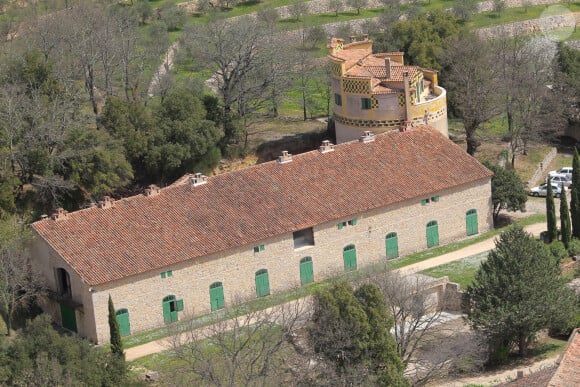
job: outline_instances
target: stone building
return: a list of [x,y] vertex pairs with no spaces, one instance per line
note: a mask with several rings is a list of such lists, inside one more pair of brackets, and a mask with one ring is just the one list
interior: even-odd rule
[[186,317],[209,313],[231,304],[240,298],[266,297],[270,294],[305,285],[331,276],[487,231],[492,227],[491,172],[436,130],[428,127],[416,127],[408,131],[393,131],[377,135],[366,133],[358,140],[335,146],[325,141],[318,150],[296,155],[285,153],[277,160],[217,176],[187,175],[165,189],[151,186],[143,194],[115,201],[106,197],[95,206],[70,213],[62,210],[31,225],[36,234],[32,263],[47,281],[53,297],[42,307],[60,324],[95,342],[106,342],[109,338],[107,302],[110,294],[115,304],[122,334],[129,334],[161,326]]
[[446,98],[446,91],[438,85],[437,71],[404,65],[403,52],[372,54],[372,43],[365,34],[364,41],[357,41],[353,38],[351,43],[345,44],[342,39],[333,38],[330,43],[328,59],[331,67],[332,87],[334,95],[333,115],[336,129],[336,138],[338,143],[356,139],[365,131],[381,132],[416,125],[430,125],[447,136],[448,132]]

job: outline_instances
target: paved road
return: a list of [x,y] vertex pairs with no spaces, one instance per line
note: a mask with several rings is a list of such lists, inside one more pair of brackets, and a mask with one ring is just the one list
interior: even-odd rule
[[[494,248],[495,238],[490,239],[468,246],[459,250],[436,257],[399,269],[404,273],[413,273],[461,259],[488,251]],[[161,339],[125,350],[126,358],[129,361],[134,360],[141,357],[167,350],[170,346],[167,339]],[[525,230],[537,236],[542,231],[546,229],[546,223],[538,223],[526,227]]]

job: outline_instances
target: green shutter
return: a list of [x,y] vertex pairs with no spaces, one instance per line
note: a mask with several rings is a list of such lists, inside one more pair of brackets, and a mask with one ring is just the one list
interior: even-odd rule
[[356,255],[356,249],[354,245],[347,245],[343,250],[343,255],[344,267],[345,271],[356,270],[357,266]]
[[221,282],[217,282],[210,285],[210,297],[211,311],[219,310],[223,308],[225,304],[224,299],[223,286]]
[[343,222],[339,222],[337,226],[340,231],[344,226],[344,223]]
[[354,225],[353,226],[357,224],[357,219],[356,218],[349,221],[350,225]]
[[266,245],[262,244],[260,245],[259,246],[259,251],[263,251],[265,250],[265,246]]
[[386,235],[386,257],[387,259],[391,259],[395,258],[399,256],[398,247],[398,238],[397,233],[393,232]]
[[162,272],[161,274],[161,278],[164,279],[166,278],[166,272]]
[[433,197],[430,199],[434,202],[438,202],[440,197],[438,196],[440,195],[438,195]]
[[311,257],[305,257],[300,260],[300,273],[301,285],[305,285],[314,282],[313,264],[312,259]]
[[255,252],[253,253],[257,253],[261,250],[259,250],[259,246],[254,246],[253,251]]
[[421,205],[425,206],[427,203],[427,199],[422,199],[421,201]]
[[76,313],[74,308],[68,305],[64,304],[60,304],[61,310],[61,314],[62,326],[70,331],[77,332]]
[[468,236],[477,234],[478,232],[478,222],[477,211],[474,209],[472,209],[466,212],[466,231]]
[[171,305],[172,301],[164,301],[163,304],[163,312],[164,322],[167,324],[172,322],[171,311]]
[[116,311],[116,318],[119,325],[119,329],[121,337],[122,336],[126,336],[130,335],[130,325],[129,314],[128,310],[123,308]]
[[167,271],[167,277],[172,277],[172,270],[168,270],[170,271]]
[[427,236],[427,248],[439,245],[438,225],[436,221],[432,221],[427,224],[426,232]]
[[176,300],[176,311],[183,311],[184,309],[184,303],[183,299],[178,299],[180,300]]
[[261,297],[266,296],[270,294],[269,283],[268,273],[266,269],[262,269],[257,272],[255,276],[256,292],[257,297]]

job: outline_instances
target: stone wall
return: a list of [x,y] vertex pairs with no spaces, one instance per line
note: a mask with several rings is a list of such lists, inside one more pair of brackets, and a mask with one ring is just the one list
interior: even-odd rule
[[524,35],[535,34],[565,28],[573,28],[580,23],[580,12],[576,12],[563,15],[557,15],[536,19],[522,21],[496,26],[481,28],[476,30],[479,35],[486,39],[493,39],[511,37],[522,34]]

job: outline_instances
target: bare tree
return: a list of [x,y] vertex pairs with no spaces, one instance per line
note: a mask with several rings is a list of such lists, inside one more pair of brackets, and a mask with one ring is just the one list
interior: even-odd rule
[[339,17],[339,13],[342,9],[344,5],[343,1],[341,0],[327,0],[327,8],[331,11],[335,12],[335,16]]
[[279,363],[281,355],[290,345],[289,341],[300,324],[309,319],[309,306],[303,299],[258,311],[250,311],[240,316],[236,308],[229,308],[218,314],[215,321],[203,328],[191,327],[182,332],[178,332],[170,339],[170,348],[178,359],[182,362],[180,382],[219,386],[250,385],[261,385],[272,384],[280,371]]
[[499,110],[499,96],[497,92],[495,69],[493,65],[493,57],[490,44],[473,34],[468,33],[451,39],[447,44],[447,48],[442,55],[442,61],[446,69],[446,81],[445,85],[449,94],[450,104],[457,110],[463,122],[467,145],[467,151],[470,155],[474,155],[479,145],[477,137],[477,132],[480,126],[498,114]]
[[368,0],[347,0],[346,3],[348,6],[353,8],[357,10],[357,15],[361,14],[360,13],[360,10],[368,5]]
[[385,302],[394,317],[395,323],[392,331],[397,345],[397,350],[406,368],[406,375],[413,378],[415,384],[422,384],[441,377],[445,375],[450,366],[450,361],[447,357],[429,358],[416,356],[417,351],[423,347],[440,345],[454,333],[441,325],[446,299],[445,291],[438,296],[432,293],[434,279],[423,275],[405,275],[399,272],[387,271],[371,279],[381,290],[385,298]]
[[10,336],[12,332],[14,315],[17,310],[26,308],[32,301],[44,293],[44,288],[39,275],[35,275],[29,263],[29,249],[30,236],[23,223],[14,218],[10,218],[0,223],[0,312],[6,323],[7,327],[7,334]]

